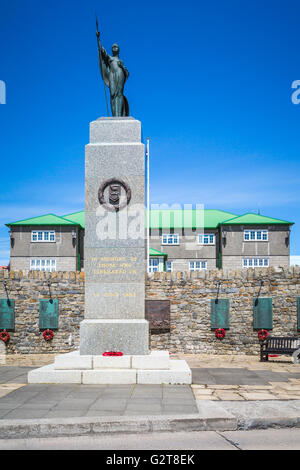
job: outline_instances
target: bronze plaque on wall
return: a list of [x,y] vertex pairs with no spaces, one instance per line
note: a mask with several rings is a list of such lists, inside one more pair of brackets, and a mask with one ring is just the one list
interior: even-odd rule
[[170,300],[145,300],[145,317],[149,322],[149,326],[150,330],[157,331],[162,331],[160,330],[169,331],[170,329]]

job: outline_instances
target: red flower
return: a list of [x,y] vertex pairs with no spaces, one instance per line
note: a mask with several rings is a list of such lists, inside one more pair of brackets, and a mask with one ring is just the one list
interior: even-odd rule
[[226,330],[222,328],[218,328],[215,330],[215,334],[218,339],[222,339],[224,338],[226,333],[225,331]]
[[103,356],[123,356],[123,353],[121,352],[109,351],[111,352],[105,352],[104,351]]
[[49,341],[53,339],[54,334],[52,330],[48,329],[43,332],[43,336],[46,341]]
[[258,336],[259,340],[265,341],[265,340],[269,334],[269,332],[267,330],[263,329],[262,329],[258,331]]
[[0,334],[0,340],[1,340],[6,343],[8,340],[9,342],[10,337],[9,333],[5,330],[3,331],[1,331]]

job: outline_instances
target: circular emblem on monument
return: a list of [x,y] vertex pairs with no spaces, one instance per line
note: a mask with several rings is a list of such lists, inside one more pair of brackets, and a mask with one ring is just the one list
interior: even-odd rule
[[123,180],[119,180],[115,178],[113,178],[104,182],[100,187],[98,191],[98,197],[100,204],[104,206],[107,210],[112,211],[118,211],[122,209],[128,205],[130,201],[131,197],[131,189]]

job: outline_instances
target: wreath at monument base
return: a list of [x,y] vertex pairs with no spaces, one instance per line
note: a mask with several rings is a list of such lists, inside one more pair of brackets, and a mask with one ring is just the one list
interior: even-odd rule
[[226,330],[222,328],[218,328],[215,330],[215,334],[218,339],[222,339],[224,338],[226,333],[225,331]]
[[109,352],[105,352],[104,351],[103,356],[123,356],[123,353],[122,352],[108,351]]
[[43,336],[46,341],[49,341],[53,339],[54,335],[53,331],[50,329],[48,329],[43,332]]
[[264,341],[265,341],[265,340],[269,334],[268,330],[262,329],[261,328],[258,332],[258,336],[259,340]]
[[10,337],[9,333],[5,330],[3,331],[1,331],[0,334],[0,340],[2,340],[5,344],[8,340],[9,342]]

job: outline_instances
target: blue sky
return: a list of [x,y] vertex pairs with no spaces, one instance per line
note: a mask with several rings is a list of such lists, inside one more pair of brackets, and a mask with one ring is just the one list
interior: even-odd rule
[[299,34],[299,3],[293,0],[217,0],[213,2],[168,0],[99,2],[95,0],[63,0],[59,2],[52,0],[1,0],[1,58],[0,79],[6,83],[6,105],[0,105],[0,143],[2,186],[0,197],[0,265],[8,262],[8,231],[4,223],[51,212],[61,214],[84,209],[84,147],[88,142],[90,121],[106,114],[103,86],[99,74],[95,25],[95,9],[98,13],[103,46],[109,51],[113,42],[119,42],[121,58],[131,74],[124,90],[130,105],[130,115],[142,121],[144,140],[149,135],[151,148],[151,203],[195,203],[240,214],[260,208],[261,214],[293,221],[290,254],[300,254],[300,171],[299,149],[300,106],[292,103],[292,81],[300,79]]

